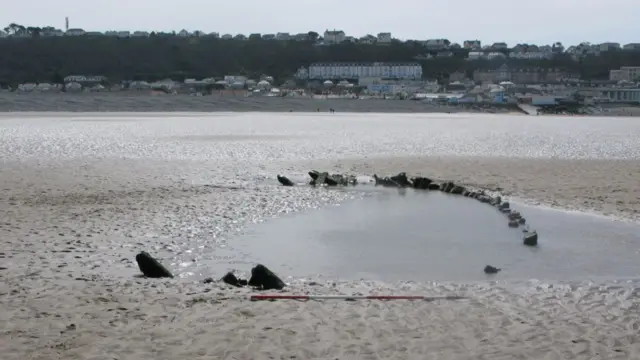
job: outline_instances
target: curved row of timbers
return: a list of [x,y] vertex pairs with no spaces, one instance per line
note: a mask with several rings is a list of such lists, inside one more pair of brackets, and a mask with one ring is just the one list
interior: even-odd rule
[[[523,225],[523,244],[527,246],[537,246],[538,242],[538,233],[534,230],[530,232],[526,224],[526,220],[520,213],[510,208],[509,202],[503,202],[501,196],[491,196],[482,190],[471,190],[451,182],[437,183],[431,179],[426,177],[415,177],[410,179],[405,172],[396,175],[387,177],[379,177],[374,174],[373,179],[376,186],[403,188],[412,188],[422,190],[440,191],[454,195],[458,195],[475,199],[481,202],[492,206],[507,216],[509,228],[518,228]],[[357,178],[353,175],[333,174],[313,170],[308,173],[311,178],[310,185],[315,186],[330,186],[328,187],[357,185]],[[294,186],[295,184],[285,176],[277,175],[277,180],[284,186]]]
[[[500,196],[492,196],[481,190],[470,190],[461,185],[457,185],[452,182],[437,183],[427,177],[417,177],[409,179],[405,172],[394,176],[381,178],[374,174],[373,178],[376,186],[403,188],[411,187],[422,190],[436,190],[455,195],[465,196],[490,205],[507,216],[509,228],[517,228],[523,225],[523,244],[529,246],[537,246],[538,240],[538,235],[536,231],[529,231],[525,218],[518,212],[511,209],[509,202],[503,201]],[[270,270],[263,265],[259,264],[251,269],[251,276],[249,280],[237,278],[231,271],[220,280],[228,284],[239,287],[250,286],[259,290],[282,290],[286,284]],[[149,254],[143,251],[136,256],[136,261],[140,270],[144,276],[151,278],[158,278],[173,277],[172,273],[164,266]],[[348,186],[357,184],[357,179],[354,175],[329,174],[325,172],[312,171],[308,173],[311,178],[310,185],[315,186]],[[284,186],[295,186],[293,182],[286,177],[278,175],[277,179]],[[500,272],[499,268],[488,265],[484,269],[484,273],[493,274]],[[214,282],[212,278],[207,278],[204,283]]]

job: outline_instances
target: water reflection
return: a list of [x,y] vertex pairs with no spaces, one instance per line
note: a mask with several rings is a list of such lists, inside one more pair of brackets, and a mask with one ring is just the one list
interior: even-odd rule
[[318,274],[347,280],[363,278],[389,281],[404,280],[428,281],[433,280],[470,281],[487,279],[482,270],[487,263],[502,268],[499,279],[520,279],[571,280],[590,278],[637,276],[640,272],[640,239],[638,235],[639,226],[586,215],[548,210],[527,206],[515,206],[525,216],[532,229],[537,229],[540,234],[540,246],[536,248],[522,246],[522,230],[508,228],[506,217],[489,206],[467,198],[446,195],[438,192],[426,192],[409,189],[376,189],[380,194],[340,205],[274,220],[251,228],[232,243],[238,244],[257,261],[263,262],[284,275],[309,276]]

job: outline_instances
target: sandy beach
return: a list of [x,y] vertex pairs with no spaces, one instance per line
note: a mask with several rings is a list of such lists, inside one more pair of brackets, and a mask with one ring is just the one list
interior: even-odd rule
[[[243,92],[223,93],[206,96],[172,95],[153,95],[146,92],[123,92],[77,93],[18,93],[0,92],[0,112],[231,112],[328,112],[331,108],[339,112],[364,113],[494,113],[516,115],[525,115],[513,105],[484,105],[460,106],[437,104],[414,100],[348,99],[314,99],[307,97],[269,97],[261,96],[245,97]],[[614,104],[601,104],[603,111],[598,111],[593,115],[580,115],[583,116],[640,116],[640,107]]]
[[388,118],[384,115],[349,118],[307,115],[303,117],[223,114],[217,116],[181,115],[174,118],[156,114],[146,118],[133,115],[79,115],[75,117],[4,114],[0,117],[0,154],[3,160],[0,176],[0,309],[0,355],[4,359],[347,359],[640,359],[639,277],[602,282],[570,282],[535,280],[442,283],[417,281],[383,283],[366,279],[357,282],[283,275],[289,294],[405,294],[466,297],[460,300],[412,301],[301,301],[249,302],[250,290],[196,280],[185,270],[174,280],[140,279],[134,259],[136,251],[149,250],[174,269],[188,269],[209,253],[220,258],[233,257],[235,269],[245,273],[253,264],[249,258],[224,252],[233,247],[232,235],[247,226],[275,217],[356,200],[359,192],[317,191],[309,187],[280,188],[274,179],[276,173],[302,178],[311,167],[365,175],[406,172],[498,191],[511,199],[638,222],[640,211],[640,160],[639,127],[632,119],[556,118],[535,122],[525,117],[454,116],[417,118],[407,115]]

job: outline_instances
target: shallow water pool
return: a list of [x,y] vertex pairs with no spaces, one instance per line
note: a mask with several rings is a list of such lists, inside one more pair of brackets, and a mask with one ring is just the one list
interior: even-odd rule
[[[275,219],[251,227],[229,242],[253,260],[265,264],[281,275],[299,277],[320,275],[324,277],[345,280],[361,279],[389,281],[409,280],[416,281],[475,281],[489,278],[502,279],[576,280],[633,277],[640,275],[640,226],[585,214],[564,212],[517,204],[511,207],[525,215],[529,228],[539,231],[539,247],[532,248],[522,245],[522,228],[514,229],[507,226],[506,216],[490,206],[468,198],[435,192],[375,188],[372,195],[340,205]],[[485,275],[482,268],[488,264],[501,268],[502,272],[495,276]],[[211,270],[218,270],[226,265],[219,263],[203,264]]]

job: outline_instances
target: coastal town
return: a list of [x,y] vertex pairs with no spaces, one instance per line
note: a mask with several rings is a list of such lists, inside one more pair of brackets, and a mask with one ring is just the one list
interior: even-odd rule
[[[117,31],[97,32],[76,28],[69,28],[67,18],[67,28],[62,30],[51,27],[40,28],[11,24],[0,32],[1,41],[10,42],[36,38],[41,41],[58,38],[82,38],[88,41],[109,38],[124,40],[153,38],[171,38],[186,39],[196,44],[201,40],[245,42],[249,45],[260,42],[312,43],[314,48],[320,49],[350,45],[383,47],[401,43],[423,48],[423,53],[403,61],[326,61],[310,63],[288,71],[290,76],[264,73],[259,75],[233,74],[197,78],[182,76],[175,77],[169,76],[153,80],[144,78],[114,79],[109,74],[91,73],[75,73],[59,75],[56,81],[32,81],[0,86],[4,92],[31,93],[67,93],[134,92],[156,95],[174,95],[185,94],[195,96],[215,95],[241,97],[289,97],[319,99],[387,99],[418,100],[426,103],[465,104],[519,104],[526,112],[539,113],[526,106],[561,107],[562,111],[572,112],[575,105],[586,106],[615,103],[630,105],[640,105],[640,63],[630,63],[640,58],[640,43],[621,44],[612,42],[597,44],[583,43],[566,47],[560,42],[546,45],[518,44],[511,46],[503,42],[484,44],[479,40],[467,40],[460,44],[444,39],[411,40],[399,41],[387,32],[359,37],[351,36],[340,30],[327,30],[321,34],[314,32],[295,34],[290,33],[235,35],[183,30],[169,33],[138,31]],[[542,66],[560,58],[580,64],[585,60],[609,55],[626,56],[626,65],[608,69],[608,78],[585,78],[578,72],[559,65],[555,67]],[[432,64],[458,60],[462,55],[466,69],[446,72],[443,76],[434,77],[424,73]]]
[[0,301],[0,360],[275,360],[379,360],[386,359],[501,360],[531,359],[640,360],[640,44],[639,1],[434,2],[342,1],[90,1],[6,1],[0,8]]

